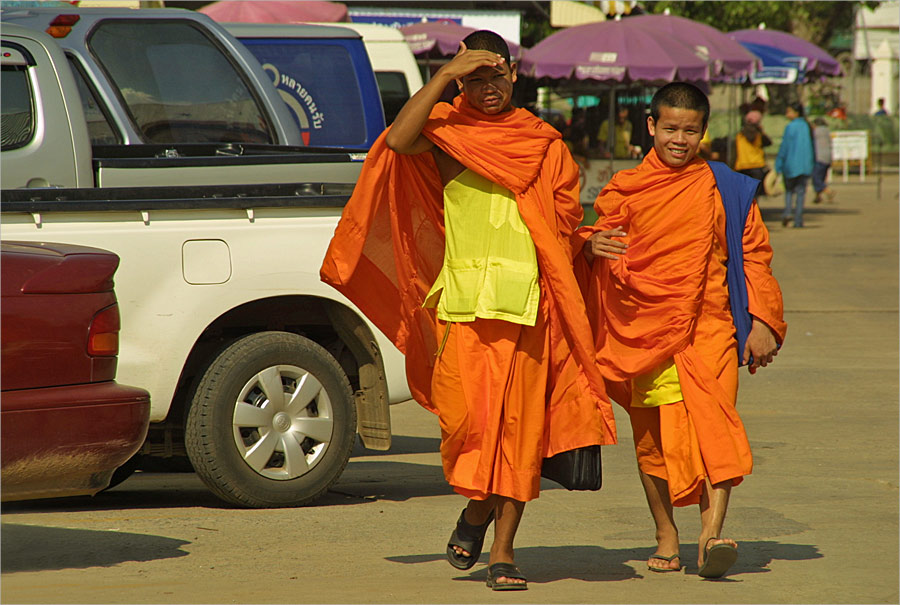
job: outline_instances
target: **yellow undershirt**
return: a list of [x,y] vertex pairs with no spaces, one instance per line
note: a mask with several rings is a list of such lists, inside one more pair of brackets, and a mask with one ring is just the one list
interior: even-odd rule
[[674,359],[670,358],[649,372],[632,379],[632,393],[631,406],[646,408],[659,406],[674,403],[683,400],[678,374]]
[[448,183],[444,189],[445,252],[443,268],[425,299],[424,307],[437,307],[437,317],[445,321],[468,322],[476,318],[497,319],[530,326],[535,325],[540,294],[535,246],[528,230],[521,218],[515,198],[509,190],[467,169]]

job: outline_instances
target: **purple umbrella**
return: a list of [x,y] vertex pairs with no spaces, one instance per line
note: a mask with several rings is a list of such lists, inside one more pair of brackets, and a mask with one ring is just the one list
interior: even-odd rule
[[808,41],[788,33],[776,30],[762,29],[745,29],[728,33],[728,36],[735,40],[775,48],[797,57],[803,57],[807,59],[806,69],[808,74],[813,74],[831,76],[839,76],[844,74],[839,62],[824,50]]
[[[470,33],[474,32],[477,28],[463,26],[451,21],[429,21],[406,26],[400,28],[414,55],[422,55],[435,54],[443,56],[455,55],[459,48],[459,42]],[[517,44],[507,41],[511,55],[515,57],[519,56],[520,49]]]
[[520,64],[520,73],[536,78],[571,79],[622,82],[644,82],[680,80],[695,81],[708,81],[710,77],[709,61],[699,56],[689,47],[660,33],[658,29],[651,29],[634,23],[638,18],[628,18],[620,20],[590,23],[561,30],[549,36],[530,49],[524,51]]
[[629,24],[654,29],[694,49],[700,56],[709,58],[713,63],[713,76],[720,74],[731,77],[747,76],[757,68],[757,58],[737,41],[712,26],[679,16],[655,14],[653,15],[640,15],[628,18]]

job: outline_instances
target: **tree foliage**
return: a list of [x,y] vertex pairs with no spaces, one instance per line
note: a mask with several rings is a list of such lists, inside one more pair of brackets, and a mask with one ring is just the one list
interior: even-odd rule
[[644,2],[647,13],[661,13],[668,9],[673,14],[708,24],[724,32],[758,27],[759,23],[765,23],[766,28],[786,31],[824,48],[835,32],[852,30],[854,19],[854,8],[862,5],[873,7],[879,5],[877,1],[860,2],[842,1],[829,2],[804,0],[787,2],[777,1],[707,1],[664,0]]

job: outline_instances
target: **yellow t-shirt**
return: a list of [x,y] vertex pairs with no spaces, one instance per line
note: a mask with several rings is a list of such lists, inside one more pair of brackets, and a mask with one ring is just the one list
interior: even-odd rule
[[[614,135],[615,139],[613,151],[614,158],[623,159],[631,158],[631,150],[630,152],[632,133],[632,125],[630,121],[626,121],[622,124],[616,123],[614,127],[615,131]],[[598,134],[598,139],[602,141],[606,142],[609,136],[609,121],[607,120],[601,124]],[[607,149],[606,143],[604,143],[603,149]]]
[[437,317],[445,321],[461,322],[472,321],[476,318],[497,319],[533,326],[536,322],[540,291],[535,247],[527,227],[521,219],[515,198],[509,190],[467,169],[447,184],[444,190],[445,253],[443,267],[425,300],[424,307],[437,307]]
[[632,379],[632,393],[631,406],[647,408],[674,403],[683,400],[678,374],[674,359],[671,358],[647,373]]
[[736,154],[734,169],[738,171],[759,168],[766,167],[765,152],[762,146],[762,134],[758,135],[754,141],[749,141],[742,133],[738,133],[735,140]]

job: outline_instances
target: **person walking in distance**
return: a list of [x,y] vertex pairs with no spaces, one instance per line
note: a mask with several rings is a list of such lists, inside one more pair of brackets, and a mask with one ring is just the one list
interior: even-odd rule
[[[614,418],[594,356],[588,317],[571,264],[582,244],[572,236],[583,215],[579,201],[578,168],[556,129],[510,101],[517,74],[504,39],[483,29],[465,37],[456,56],[404,105],[393,124],[369,151],[360,179],[339,223],[321,270],[322,278],[352,300],[406,355],[408,381],[415,400],[439,416],[443,473],[454,490],[468,499],[445,548],[448,560],[457,569],[469,569],[478,562],[488,525],[495,524],[486,582],[494,591],[527,589],[526,577],[514,563],[514,539],[527,502],[539,496],[542,458],[577,447],[615,443]],[[454,82],[461,92],[451,104],[439,102],[441,91]]]
[[709,101],[702,91],[690,84],[677,82],[661,87],[653,97],[647,124],[654,146],[637,168],[618,172],[596,199],[597,224],[578,230],[585,238],[583,261],[576,265],[594,330],[597,359],[611,397],[629,411],[640,477],[656,528],[657,549],[647,562],[651,572],[674,572],[682,569],[678,533],[672,507],[699,505],[701,526],[698,543],[697,564],[701,578],[722,577],[738,558],[737,542],[721,535],[732,489],[753,469],[748,438],[736,408],[739,365],[747,365],[751,374],[772,362],[786,333],[781,292],[770,268],[772,254],[767,231],[754,198],[758,182],[717,162],[708,162],[696,156],[709,118]]
[[790,121],[785,128],[781,144],[775,162],[775,172],[784,176],[785,206],[782,218],[782,226],[787,226],[792,221],[795,228],[803,228],[803,213],[806,188],[812,174],[815,160],[811,127],[805,118],[802,103],[794,102],[788,105],[785,114]]
[[830,131],[824,118],[818,116],[814,121],[813,133],[815,161],[812,176],[813,188],[816,194],[813,202],[819,204],[825,199],[832,202],[836,194],[827,184],[828,173],[832,163],[832,143]]

